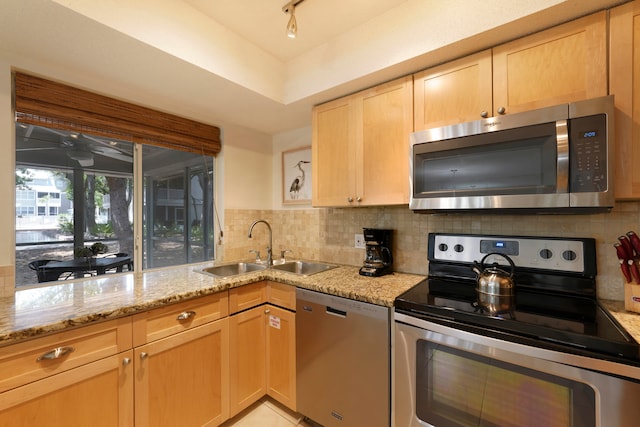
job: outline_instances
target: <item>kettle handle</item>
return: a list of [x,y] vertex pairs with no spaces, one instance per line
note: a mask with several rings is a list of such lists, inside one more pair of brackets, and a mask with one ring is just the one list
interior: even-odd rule
[[515,265],[512,259],[508,256],[504,254],[497,252],[492,252],[485,255],[480,262],[480,267],[484,270],[485,263],[484,263],[486,259],[490,256],[494,255],[498,255],[501,256],[507,260],[511,268],[510,277],[511,278],[513,278],[515,271]]

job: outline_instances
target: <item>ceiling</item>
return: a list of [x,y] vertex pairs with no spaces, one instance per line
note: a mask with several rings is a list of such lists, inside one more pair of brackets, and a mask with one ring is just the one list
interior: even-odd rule
[[625,1],[617,0],[446,0],[305,0],[295,9],[300,36],[292,41],[284,32],[289,17],[282,11],[285,0],[0,0],[0,64],[96,92],[218,126],[224,130],[245,128],[273,135],[310,125],[312,106],[514,38]]
[[361,25],[407,1],[408,0],[303,0],[294,10],[299,29],[298,37],[294,40],[285,36],[289,15],[283,12],[282,8],[290,0],[214,0],[182,0],[191,6],[235,33],[243,36],[250,42],[283,61],[288,61],[323,44],[352,29]]

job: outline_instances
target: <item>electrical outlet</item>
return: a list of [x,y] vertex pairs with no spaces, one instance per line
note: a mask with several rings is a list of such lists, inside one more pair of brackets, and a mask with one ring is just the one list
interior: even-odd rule
[[363,234],[355,234],[355,248],[365,249],[365,243]]

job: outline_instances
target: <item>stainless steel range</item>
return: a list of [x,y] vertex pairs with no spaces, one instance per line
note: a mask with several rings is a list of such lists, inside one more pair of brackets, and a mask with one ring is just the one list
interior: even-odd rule
[[[394,425],[398,427],[433,426],[571,426],[575,427],[636,426],[640,417],[640,352],[638,343],[601,307],[596,297],[596,247],[594,239],[569,238],[468,235],[431,233],[428,244],[429,278],[397,298],[395,303],[394,400]],[[513,290],[496,304],[479,290],[474,263],[482,260],[484,266],[506,274],[513,272]]]

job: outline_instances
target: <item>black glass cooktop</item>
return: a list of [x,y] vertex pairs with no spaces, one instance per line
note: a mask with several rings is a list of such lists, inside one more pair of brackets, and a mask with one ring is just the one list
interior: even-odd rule
[[516,287],[516,291],[508,310],[488,310],[481,302],[473,281],[432,278],[420,283],[397,298],[395,302],[396,311],[489,336],[546,348],[614,360],[623,359],[640,363],[639,345],[592,297],[559,294],[532,289]]

